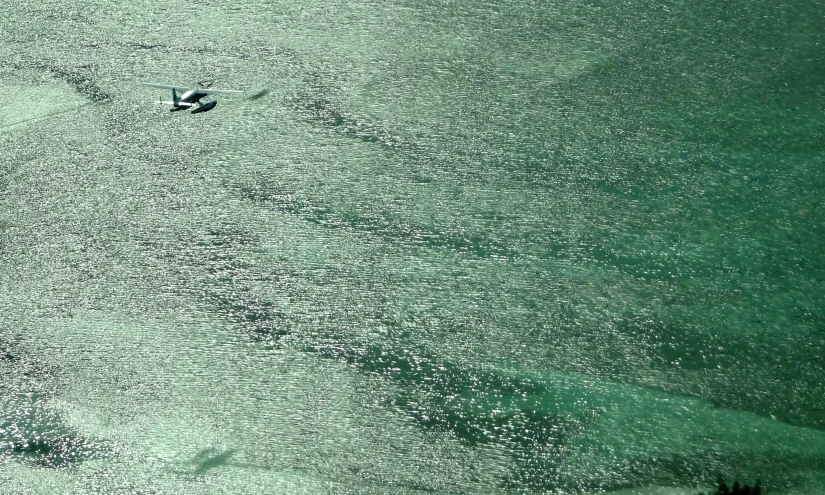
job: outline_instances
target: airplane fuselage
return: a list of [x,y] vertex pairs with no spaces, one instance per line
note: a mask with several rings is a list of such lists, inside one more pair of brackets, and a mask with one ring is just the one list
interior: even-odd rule
[[216,106],[217,102],[209,102],[205,104],[200,104],[200,100],[207,95],[199,92],[195,89],[187,90],[178,97],[177,93],[174,88],[172,91],[173,95],[172,108],[170,111],[179,111],[187,109],[191,109],[197,104],[198,106],[192,110],[192,113],[199,113],[208,111]]
[[199,93],[195,90],[189,90],[185,92],[180,96],[179,102],[190,103],[198,103],[200,99],[207,95]]

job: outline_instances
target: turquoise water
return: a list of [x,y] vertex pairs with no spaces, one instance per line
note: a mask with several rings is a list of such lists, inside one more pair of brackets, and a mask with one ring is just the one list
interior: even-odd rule
[[[825,315],[823,103],[821,2],[782,5],[775,2],[380,2],[245,2],[232,4],[57,2],[7,6],[0,42],[0,192],[0,493],[553,493],[692,494],[711,488],[718,474],[750,484],[761,478],[765,493],[825,494]],[[196,116],[153,105],[161,94],[140,82],[188,85],[204,80],[245,94],[218,98],[216,110]]]

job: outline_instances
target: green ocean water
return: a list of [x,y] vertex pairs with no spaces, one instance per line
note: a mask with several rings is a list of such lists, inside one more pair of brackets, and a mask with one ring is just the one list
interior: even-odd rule
[[[693,494],[712,487],[718,474],[780,494],[825,494],[825,214],[823,158],[825,88],[822,58],[825,4],[766,2],[604,2],[476,1],[308,2],[84,2],[5,2],[0,41],[0,485],[0,493],[228,493],[387,494],[412,493]],[[140,83],[191,85],[204,80],[244,94],[219,98],[215,110],[197,116],[154,105],[161,93]]]

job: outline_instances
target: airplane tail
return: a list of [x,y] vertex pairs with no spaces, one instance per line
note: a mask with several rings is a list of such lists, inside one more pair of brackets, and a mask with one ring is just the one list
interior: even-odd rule
[[179,98],[177,95],[175,88],[172,88],[173,103],[176,107],[177,106],[179,102]]

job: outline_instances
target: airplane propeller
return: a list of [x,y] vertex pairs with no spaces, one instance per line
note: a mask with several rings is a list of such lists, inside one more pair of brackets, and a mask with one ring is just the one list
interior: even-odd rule
[[[214,82],[214,81],[200,81],[197,83],[201,88],[206,89],[210,88]],[[201,107],[204,103],[199,102],[199,104]],[[207,96],[207,100],[208,102],[208,98]]]

